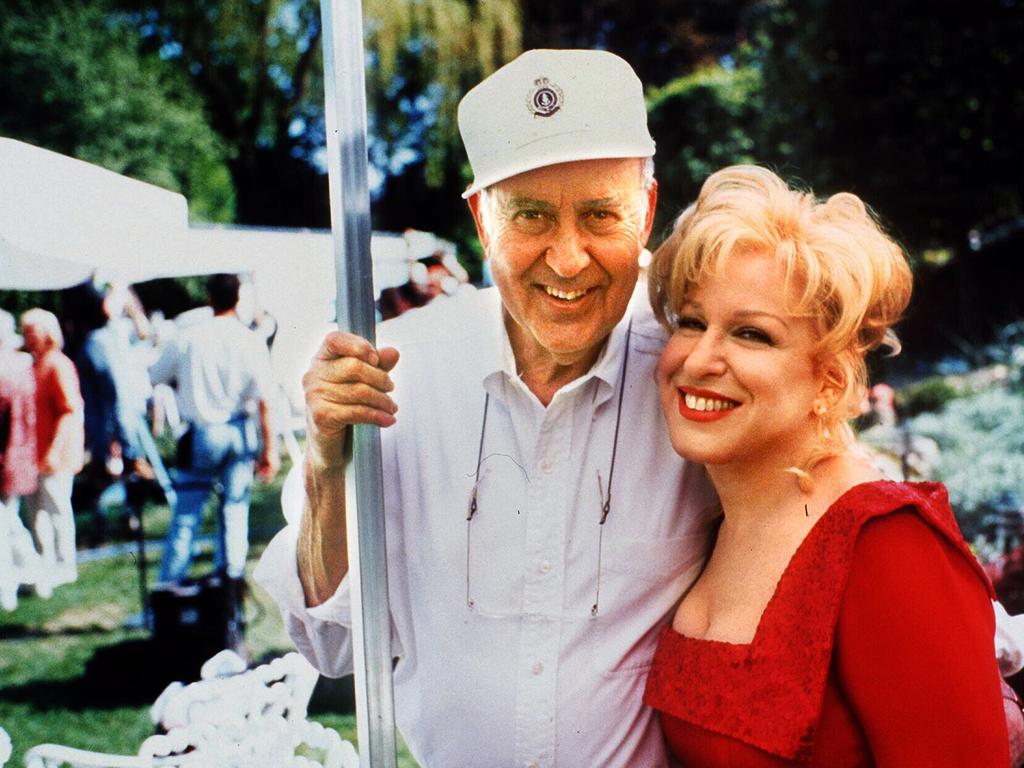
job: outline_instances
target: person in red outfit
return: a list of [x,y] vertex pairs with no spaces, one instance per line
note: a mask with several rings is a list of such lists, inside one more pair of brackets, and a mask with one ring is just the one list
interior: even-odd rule
[[672,447],[685,459],[705,464],[721,501],[722,517],[707,564],[662,632],[645,690],[645,701],[659,711],[669,749],[684,766],[785,766],[1008,767],[1009,750],[999,671],[993,653],[994,618],[991,587],[959,532],[941,484],[888,482],[858,449],[848,421],[857,415],[866,387],[865,354],[882,346],[899,351],[891,329],[910,300],[911,274],[902,250],[881,230],[858,197],[843,193],[822,201],[791,188],[767,169],[737,165],[712,174],[654,258],[650,278],[655,311],[672,333],[655,374]]
[[[77,578],[74,516],[71,502],[74,476],[84,464],[84,407],[75,364],[62,352],[63,336],[57,317],[50,312],[37,308],[29,310],[20,316],[26,349],[33,357],[36,382],[36,421],[38,472],[38,489],[24,500],[36,548],[49,562],[52,557],[55,585],[75,582]],[[52,543],[42,539],[41,530],[52,531]],[[41,528],[37,521],[40,516],[48,519],[49,525]]]

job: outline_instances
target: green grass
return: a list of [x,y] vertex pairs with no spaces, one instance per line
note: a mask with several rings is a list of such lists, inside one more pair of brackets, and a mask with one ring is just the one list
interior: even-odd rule
[[[14,748],[9,767],[21,766],[26,749],[38,743],[56,743],[103,752],[134,754],[143,740],[154,731],[147,710],[169,680],[163,678],[160,660],[154,657],[147,630],[126,628],[126,621],[140,610],[138,571],[134,552],[80,565],[78,581],[58,588],[49,600],[23,594],[14,613],[0,612],[0,724],[11,736]],[[273,601],[249,578],[251,590],[246,599],[246,646],[254,663],[293,650]],[[342,738],[357,742],[350,683],[322,678],[310,704],[310,718],[338,731]],[[250,571],[273,532],[283,524],[278,501],[283,472],[274,484],[254,488],[251,521]],[[170,516],[165,505],[149,504],[144,514],[148,541],[161,539]],[[413,768],[417,765],[402,744],[399,750],[399,767]],[[194,572],[202,573],[209,568],[209,551],[198,557]],[[149,583],[153,581],[158,561],[150,556]]]

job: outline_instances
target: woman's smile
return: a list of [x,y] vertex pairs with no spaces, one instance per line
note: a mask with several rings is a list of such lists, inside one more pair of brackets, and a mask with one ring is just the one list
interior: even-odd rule
[[725,417],[741,405],[737,402],[710,390],[686,387],[679,387],[678,407],[680,414],[686,419],[703,422],[714,421]]

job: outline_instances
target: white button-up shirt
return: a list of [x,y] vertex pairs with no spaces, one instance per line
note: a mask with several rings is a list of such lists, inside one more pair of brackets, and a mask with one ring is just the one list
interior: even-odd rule
[[262,400],[272,400],[276,389],[269,353],[265,341],[233,315],[215,316],[187,328],[165,345],[160,355],[150,368],[152,383],[165,383],[177,379],[177,398],[182,418],[191,423],[203,425],[222,424],[246,412],[246,407]]
[[[489,289],[407,314],[380,327],[379,343],[397,346],[402,358],[393,373],[399,423],[382,432],[390,598],[394,632],[396,721],[413,755],[426,768],[518,766],[657,767],[667,764],[660,728],[641,696],[658,632],[701,565],[717,507],[701,467],[686,465],[672,450],[661,415],[652,373],[665,340],[640,289],[590,372],[559,390],[546,409],[518,378],[496,289]],[[296,519],[270,543],[255,576],[281,604],[295,645],[327,675],[352,671],[348,580],[328,602],[307,610],[295,567]],[[609,514],[603,528],[598,524],[608,485],[617,420],[619,426]],[[629,317],[632,321],[620,419],[619,394]],[[478,509],[467,525],[467,508],[476,483]],[[479,448],[487,394],[487,422]]]

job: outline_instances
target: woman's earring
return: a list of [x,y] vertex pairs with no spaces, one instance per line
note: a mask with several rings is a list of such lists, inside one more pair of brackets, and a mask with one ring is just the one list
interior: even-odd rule
[[825,415],[828,410],[827,404],[823,401],[818,400],[814,404],[813,409],[815,414],[820,417]]

